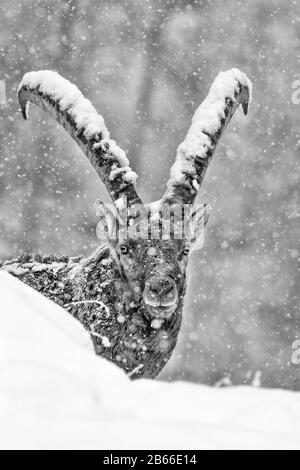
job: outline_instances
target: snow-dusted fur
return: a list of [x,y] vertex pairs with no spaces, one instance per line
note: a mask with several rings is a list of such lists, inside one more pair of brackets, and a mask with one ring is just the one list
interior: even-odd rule
[[164,321],[163,328],[156,328],[143,310],[140,299],[133,299],[122,279],[108,248],[104,247],[86,259],[48,256],[43,258],[39,256],[24,256],[16,260],[10,260],[2,263],[2,269],[17,277],[31,287],[40,292],[58,304],[65,308],[84,325],[91,335],[96,353],[114,362],[120,366],[133,378],[141,376],[146,377],[155,377],[162,369],[170,357],[176,343],[182,317],[182,305],[186,280],[182,280],[182,291],[176,311],[172,317]]

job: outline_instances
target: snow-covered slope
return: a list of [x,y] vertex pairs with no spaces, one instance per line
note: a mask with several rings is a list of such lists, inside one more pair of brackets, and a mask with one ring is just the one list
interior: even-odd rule
[[132,382],[114,365],[94,355],[89,337],[80,325],[63,310],[6,273],[0,271],[0,448],[43,448],[152,449],[271,448],[300,448],[300,394],[285,391],[267,390],[243,387],[219,389],[179,382],[171,384],[147,380]]

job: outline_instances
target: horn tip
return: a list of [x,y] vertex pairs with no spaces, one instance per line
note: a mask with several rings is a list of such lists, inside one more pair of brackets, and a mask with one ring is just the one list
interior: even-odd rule
[[244,101],[242,104],[244,115],[247,116],[249,107],[249,105],[248,101]]
[[22,116],[24,120],[28,120],[28,113],[27,113],[25,108],[22,108],[21,111]]
[[24,102],[20,101],[21,113],[24,120],[28,120],[29,114],[29,102],[22,103]]

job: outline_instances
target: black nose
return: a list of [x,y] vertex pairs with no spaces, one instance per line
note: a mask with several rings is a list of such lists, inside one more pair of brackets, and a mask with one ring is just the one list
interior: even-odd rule
[[156,279],[152,280],[149,284],[149,290],[155,294],[161,297],[171,293],[174,289],[175,288],[174,281],[168,278],[165,278],[161,279]]
[[146,282],[145,288],[143,294],[144,302],[149,308],[156,309],[156,313],[159,317],[162,313],[162,310],[167,311],[172,315],[176,306],[176,302],[178,297],[177,288],[174,280],[170,277],[160,277],[159,275],[155,277],[154,276]]

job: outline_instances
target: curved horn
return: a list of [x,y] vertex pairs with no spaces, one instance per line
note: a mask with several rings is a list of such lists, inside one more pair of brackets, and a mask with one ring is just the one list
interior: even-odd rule
[[102,116],[98,114],[92,104],[82,94],[76,86],[53,71],[45,71],[31,72],[25,74],[18,88],[18,98],[24,119],[28,119],[28,105],[30,101],[39,106],[47,112],[63,126],[88,158],[105,185],[112,199],[116,203],[121,198],[126,198],[128,207],[136,204],[141,205],[142,203],[134,187],[138,175],[131,170],[125,153],[110,137]]
[[237,69],[233,69],[226,72],[220,72],[212,84],[207,97],[196,111],[193,117],[192,124],[185,139],[178,148],[175,162],[171,169],[166,192],[162,199],[162,205],[185,204],[193,204],[215,150],[218,142],[226,127],[239,105],[242,104],[246,116],[248,111],[248,106],[251,101],[252,91],[252,85],[250,81],[244,73]]

